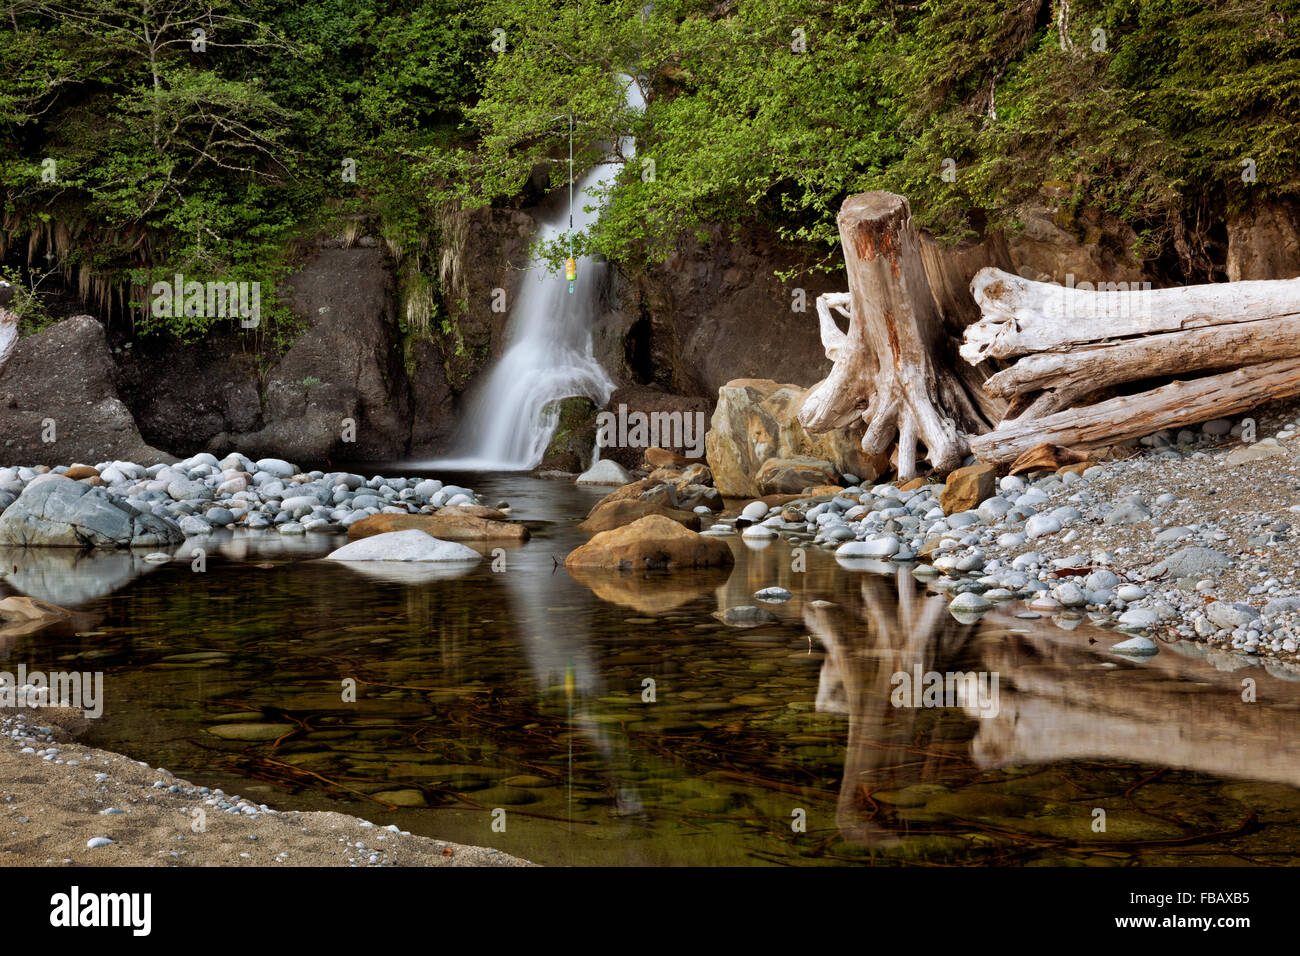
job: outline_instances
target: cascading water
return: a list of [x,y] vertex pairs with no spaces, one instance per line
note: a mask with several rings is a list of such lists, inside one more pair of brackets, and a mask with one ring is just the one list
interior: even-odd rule
[[[478,470],[525,470],[539,465],[557,424],[558,411],[547,403],[582,395],[603,406],[615,387],[592,353],[592,326],[607,267],[588,256],[578,260],[578,276],[571,294],[562,272],[537,259],[530,264],[508,317],[505,353],[472,394],[453,458],[433,463],[438,466]],[[581,231],[596,221],[602,209],[582,210],[588,193],[614,178],[619,164],[607,163],[595,167],[574,185],[573,231]],[[566,207],[541,225],[536,239],[545,242],[563,241],[569,228],[569,212]],[[645,106],[638,84],[626,78],[626,105],[635,110]],[[620,155],[630,158],[635,148],[630,139],[620,142]]]

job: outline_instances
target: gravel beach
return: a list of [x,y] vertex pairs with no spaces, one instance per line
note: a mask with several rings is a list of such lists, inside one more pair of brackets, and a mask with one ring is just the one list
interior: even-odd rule
[[1221,655],[1222,667],[1240,666],[1249,655],[1280,676],[1300,680],[1300,536],[1300,405],[1293,401],[1265,406],[1245,418],[1219,420],[1109,448],[1093,461],[1046,472],[1004,477],[975,507],[945,514],[940,502],[944,485],[931,483],[903,489],[891,484],[846,488],[840,495],[777,504],[751,502],[737,520],[747,538],[779,534],[794,544],[832,547],[842,566],[886,570],[886,562],[911,564],[916,575],[953,597],[953,614],[970,620],[998,605],[1027,619],[1048,617],[1067,629],[1085,618],[1133,633],[1117,650],[1136,656],[1157,652],[1161,640],[1181,639],[1236,653]]
[[415,835],[337,812],[283,812],[199,786],[119,754],[79,745],[65,728],[85,721],[80,712],[56,707],[37,711],[10,708],[0,712],[0,779],[5,781],[0,797],[0,864],[4,866],[528,866],[535,865],[493,849],[449,843]]

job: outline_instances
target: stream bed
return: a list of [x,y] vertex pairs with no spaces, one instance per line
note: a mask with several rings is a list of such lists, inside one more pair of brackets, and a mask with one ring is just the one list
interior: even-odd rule
[[[788,545],[728,538],[738,562],[728,571],[570,578],[562,560],[585,536],[574,527],[604,491],[519,474],[438,474],[474,488],[489,503],[505,498],[534,536],[457,577],[414,567],[367,572],[316,560],[346,541],[341,535],[228,532],[185,544],[169,564],[147,565],[139,554],[76,555],[62,551],[0,552],[8,588],[77,610],[73,625],[0,640],[0,657],[36,668],[103,671],[106,704],[80,739],[279,809],[332,809],[452,842],[490,846],[549,865],[1280,865],[1300,862],[1300,686],[1246,660],[1198,645],[1170,644],[1145,663],[1108,653],[1123,635],[1074,619],[1017,619],[1019,605],[964,625],[904,567],[846,570],[825,550],[808,549],[804,571]],[[753,628],[728,627],[716,615],[772,585],[794,593],[789,602],[765,605],[777,622]],[[993,696],[950,691],[898,706],[900,688],[922,685],[926,674],[976,676]]]

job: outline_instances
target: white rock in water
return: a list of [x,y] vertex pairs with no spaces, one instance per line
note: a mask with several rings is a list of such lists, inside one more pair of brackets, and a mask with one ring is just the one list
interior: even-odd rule
[[949,610],[971,612],[979,612],[986,611],[993,607],[992,603],[980,594],[973,592],[964,592],[956,597],[949,605]]
[[774,603],[780,603],[788,601],[792,598],[792,593],[786,589],[776,586],[761,589],[754,594],[755,598],[762,601]]
[[741,516],[755,521],[759,521],[766,517],[769,510],[768,506],[764,503],[760,501],[753,501],[746,505],[742,511]]
[[615,461],[605,459],[597,462],[589,469],[581,474],[575,482],[579,485],[624,485],[632,482],[633,478],[626,470]]
[[336,550],[327,556],[326,560],[347,561],[402,561],[425,562],[479,562],[483,557],[476,551],[459,543],[440,540],[418,529],[382,533],[355,541]]
[[1122,627],[1148,629],[1159,623],[1160,615],[1155,610],[1148,608],[1135,608],[1126,611],[1119,617],[1118,622]]
[[900,549],[901,545],[898,538],[891,534],[881,535],[860,543],[865,547],[858,553],[862,556],[873,558],[887,558],[892,556]]
[[771,528],[763,525],[751,525],[742,530],[742,537],[756,539],[768,539],[777,537],[778,533]]
[[1111,652],[1129,656],[1148,656],[1157,653],[1159,649],[1158,645],[1150,638],[1139,636],[1116,644],[1110,648]]

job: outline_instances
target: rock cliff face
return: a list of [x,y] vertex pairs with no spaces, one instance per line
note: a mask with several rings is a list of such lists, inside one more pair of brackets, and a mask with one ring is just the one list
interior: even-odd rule
[[5,464],[46,465],[75,462],[91,463],[111,458],[169,460],[169,456],[150,446],[142,437],[131,414],[119,396],[115,380],[115,367],[102,325],[92,316],[79,314],[20,341],[9,362],[0,373],[0,456]]
[[437,343],[422,339],[409,343],[412,358],[408,364],[397,316],[398,304],[388,257],[375,245],[318,248],[289,280],[287,302],[309,325],[280,361],[260,376],[247,333],[221,327],[200,343],[183,346],[162,337],[146,337],[121,353],[123,392],[142,430],[152,441],[177,453],[241,451],[254,456],[286,456],[309,463],[336,460],[389,460],[434,452],[454,427],[452,394]]
[[781,282],[773,273],[798,264],[798,255],[759,230],[742,231],[733,238],[720,227],[712,229],[706,242],[688,239],[665,265],[634,274],[618,269],[611,280],[611,294],[594,336],[597,356],[620,384],[649,385],[674,394],[716,397],[718,388],[735,378],[762,377],[813,384],[830,370],[817,334],[816,295],[840,289],[843,280],[826,276]]
[[1230,281],[1291,278],[1300,275],[1300,206],[1292,205],[1267,206],[1231,217],[1227,222],[1228,244],[1226,272]]

